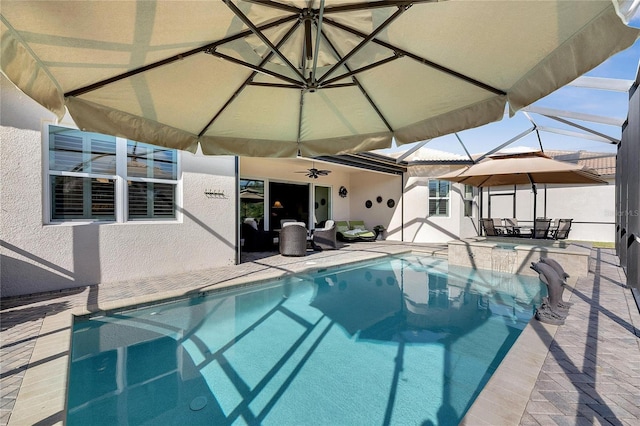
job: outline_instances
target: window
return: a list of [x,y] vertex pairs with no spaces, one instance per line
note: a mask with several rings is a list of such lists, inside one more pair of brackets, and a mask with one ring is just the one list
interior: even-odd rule
[[177,151],[131,141],[120,138],[56,126],[49,126],[48,151],[48,171],[50,210],[50,221],[55,222],[75,220],[114,221],[123,222],[129,220],[176,219]]
[[449,202],[450,182],[441,180],[429,180],[428,187],[429,185],[429,216],[449,216]]
[[474,187],[470,185],[464,185],[464,192],[463,196],[464,206],[464,217],[473,217]]
[[128,203],[128,215],[129,219],[170,218],[175,218],[175,183],[166,183],[175,181],[177,177],[177,151],[131,141],[127,141],[127,169]]

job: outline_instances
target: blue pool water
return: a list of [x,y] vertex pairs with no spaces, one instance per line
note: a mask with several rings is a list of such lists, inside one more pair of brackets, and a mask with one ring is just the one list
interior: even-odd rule
[[302,275],[274,282],[88,319],[78,319],[74,324],[66,422],[70,425],[195,425],[204,424],[327,425],[457,425],[533,314],[543,292],[538,278],[508,275],[450,266],[442,259],[408,255]]

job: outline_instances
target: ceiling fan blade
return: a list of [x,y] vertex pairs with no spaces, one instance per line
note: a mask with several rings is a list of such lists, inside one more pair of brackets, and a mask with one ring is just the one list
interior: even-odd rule
[[304,173],[307,177],[311,178],[316,179],[320,176],[325,176],[332,172],[329,170],[323,170],[313,167],[303,171],[297,171],[294,173]]

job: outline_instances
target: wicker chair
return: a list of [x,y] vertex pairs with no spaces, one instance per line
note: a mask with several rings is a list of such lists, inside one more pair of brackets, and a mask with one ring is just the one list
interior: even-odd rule
[[281,255],[286,256],[305,256],[307,247],[307,230],[305,224],[302,222],[288,222],[282,224],[282,229],[280,230],[279,241],[279,250]]
[[323,228],[316,228],[313,232],[313,237],[312,239],[314,247],[318,247],[322,249],[337,249],[337,231],[335,223],[333,220],[327,220]]

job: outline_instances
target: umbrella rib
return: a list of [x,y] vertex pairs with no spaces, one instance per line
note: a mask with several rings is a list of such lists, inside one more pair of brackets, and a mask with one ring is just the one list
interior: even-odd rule
[[377,8],[410,6],[414,4],[423,3],[434,3],[440,0],[399,0],[395,1],[391,0],[382,0],[380,1],[374,1],[363,4],[357,4],[357,3],[331,7],[325,9],[325,13],[335,13],[348,12],[362,10],[368,10]]
[[384,30],[410,7],[410,6],[400,6],[397,11],[388,18],[373,31],[368,35],[346,55],[343,57],[318,80],[318,84],[321,83],[339,67],[346,63],[346,61],[352,57],[371,41],[375,39],[375,36]]
[[325,81],[321,87],[323,88],[327,85],[331,84],[335,82],[343,79],[369,70],[388,63],[403,57],[399,55],[394,55],[363,67],[350,71],[341,75]]
[[[481,182],[476,186],[481,187],[482,187],[483,184],[488,181],[491,177],[492,176],[489,176],[487,177]],[[460,183],[464,183],[468,178],[463,179],[465,180],[460,181]]]
[[259,82],[250,82],[246,84],[249,86],[279,88],[300,90],[300,84],[292,85],[294,84],[284,84]]
[[285,11],[293,13],[300,13],[301,11],[299,8],[281,3],[276,2],[268,0],[244,0],[245,2],[259,4],[257,5],[268,7]]
[[[263,87],[281,88],[286,89],[293,89],[300,90],[301,88],[299,84],[295,85],[291,84],[285,84],[258,82],[251,82],[247,84],[250,86]],[[329,89],[351,87],[355,87],[359,86],[354,82],[346,83],[334,84],[322,87],[323,90]]]
[[269,75],[279,79],[290,83],[302,87],[303,83],[299,81],[275,72],[265,68],[259,65],[254,65],[252,64],[233,57],[214,50],[210,50],[205,53],[207,53],[220,58],[236,64],[243,66],[252,70],[257,73],[261,73]]
[[[506,95],[506,92],[479,81],[468,76],[433,62],[391,44],[375,38],[372,38],[372,42],[379,45],[410,58],[425,65],[438,70],[442,72],[453,76],[485,90],[502,96]],[[355,29],[332,20],[328,18],[325,18],[325,22],[328,24],[363,38],[367,37],[367,35]]]
[[[351,78],[361,91],[365,98],[375,111],[383,122],[389,131],[393,132],[393,129],[386,118],[382,113],[363,86],[361,84],[354,74]],[[335,55],[340,59],[341,57],[335,46],[323,30],[322,35],[331,49],[332,49]],[[345,67],[348,71],[350,70],[349,66],[345,63]]]
[[231,0],[222,0],[241,21],[250,28],[251,32],[257,36],[270,50],[272,52],[290,68],[300,79],[303,83],[305,81],[305,77],[301,73],[280,51],[263,33]]
[[[262,66],[268,62],[273,57],[273,52],[269,52],[259,64],[259,70],[254,70],[254,71],[233,94],[222,107],[207,124],[197,136],[201,138],[214,122],[251,82],[258,72],[263,72]],[[278,47],[282,46],[290,37],[299,26],[301,22],[299,19],[289,30],[278,43]],[[295,87],[299,87],[299,82],[293,80]]]
[[318,20],[316,24],[317,29],[316,31],[316,35],[315,54],[313,58],[313,63],[311,77],[311,82],[314,83],[316,78],[317,66],[319,54],[318,54],[320,47],[320,35],[322,28],[325,6],[325,1],[321,0],[320,8],[318,15]]
[[[215,48],[220,45],[246,37],[252,34],[250,30],[246,30],[237,34],[217,41],[170,57],[126,72],[74,90],[64,93],[64,97],[69,97],[78,96],[98,89],[104,86],[127,78],[171,63],[182,60],[197,53],[202,53]],[[299,18],[294,15],[283,18],[268,24],[263,25],[258,28],[261,30],[265,30],[288,22]]]

